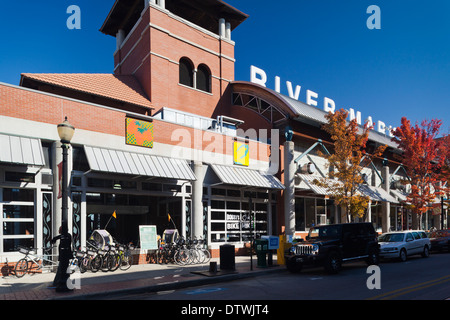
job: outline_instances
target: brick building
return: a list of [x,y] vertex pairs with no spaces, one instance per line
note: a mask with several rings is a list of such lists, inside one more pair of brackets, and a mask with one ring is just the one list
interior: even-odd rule
[[[66,117],[76,129],[69,155],[69,225],[76,247],[85,247],[87,239],[94,229],[103,229],[115,210],[117,216],[107,228],[121,242],[139,242],[139,225],[156,225],[159,233],[175,224],[183,236],[205,238],[214,252],[225,242],[233,243],[238,250],[244,247],[253,232],[256,236],[283,233],[302,235],[313,224],[345,221],[327,194],[310,183],[310,173],[298,169],[313,164],[319,169],[315,174],[325,172],[323,160],[314,153],[314,147],[331,140],[320,128],[325,112],[257,84],[234,80],[234,44],[231,32],[249,16],[219,0],[116,0],[100,30],[117,41],[112,74],[22,74],[20,86],[0,83],[0,221],[3,227],[0,232],[0,262],[13,261],[20,256],[15,249],[20,245],[46,248],[61,224],[60,173],[57,166],[62,162],[61,147],[56,127]],[[389,144],[385,162],[380,161],[367,168],[368,192],[373,202],[368,218],[381,227],[398,226],[403,208],[398,200],[405,195],[400,192],[390,193],[390,187],[400,176],[400,165],[392,160],[397,148],[384,133],[372,132],[370,144]],[[254,231],[250,227],[250,214],[255,218]],[[286,127],[292,130],[292,138],[285,137]]]

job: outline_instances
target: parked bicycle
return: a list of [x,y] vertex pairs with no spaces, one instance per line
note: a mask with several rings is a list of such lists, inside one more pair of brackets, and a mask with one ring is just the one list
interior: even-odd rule
[[18,261],[15,266],[14,271],[15,276],[19,278],[23,277],[24,275],[33,271],[34,270],[42,270],[47,269],[51,270],[55,269],[58,265],[58,261],[51,260],[51,252],[53,248],[43,248],[44,254],[39,256],[37,253],[38,249],[32,248],[19,247],[19,252],[26,255]]
[[179,265],[200,264],[207,263],[211,260],[211,255],[208,249],[204,245],[204,240],[200,239],[192,239],[185,240],[182,236],[173,243],[162,243],[158,251],[157,258],[158,263],[175,263]]
[[134,250],[134,246],[130,244],[126,246],[122,245],[117,246],[120,263],[120,269],[123,270],[127,270],[130,268],[133,263],[133,259],[132,250]]

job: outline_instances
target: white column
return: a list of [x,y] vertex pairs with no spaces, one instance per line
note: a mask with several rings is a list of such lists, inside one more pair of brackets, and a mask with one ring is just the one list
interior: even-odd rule
[[53,167],[52,169],[54,174],[53,175],[53,205],[52,228],[53,232],[52,237],[59,235],[59,228],[61,227],[62,219],[62,209],[61,211],[62,204],[62,200],[58,198],[61,188],[58,164],[62,163],[62,155],[61,142],[57,141],[53,143],[52,149]]
[[228,22],[226,22],[225,25],[225,38],[229,40],[231,40],[231,24]]
[[221,18],[220,20],[219,18],[219,36],[221,37],[225,37],[226,35],[226,24],[225,19]]
[[192,223],[192,231],[191,235],[199,240],[203,235],[203,204],[202,200],[203,192],[203,185],[204,175],[203,164],[199,161],[194,161],[194,173],[197,179],[192,182],[192,211],[191,215]]
[[80,210],[81,220],[80,230],[81,240],[81,246],[82,248],[86,248],[86,243],[87,237],[91,236],[87,234],[87,199],[86,194],[87,182],[87,178],[84,174],[81,179],[82,192],[81,193],[81,206]]
[[284,194],[284,205],[285,227],[285,235],[294,235],[295,231],[295,182],[296,164],[294,161],[294,142],[290,141],[286,141],[284,144],[284,183],[285,187]]
[[[384,233],[389,231],[390,229],[390,203],[383,200],[382,205],[382,232]],[[387,166],[383,166],[382,170],[382,174],[383,182],[382,188],[388,193],[390,192],[389,179],[389,167]]]

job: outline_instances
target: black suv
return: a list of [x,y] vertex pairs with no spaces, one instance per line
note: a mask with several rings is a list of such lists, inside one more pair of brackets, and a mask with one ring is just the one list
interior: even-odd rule
[[306,241],[302,241],[295,244],[285,253],[285,258],[287,269],[292,272],[300,272],[304,265],[322,266],[330,273],[339,273],[343,262],[351,261],[359,259],[365,259],[368,265],[378,265],[379,261],[379,247],[376,233],[371,223],[346,223],[344,224],[324,225],[311,228],[307,237]]

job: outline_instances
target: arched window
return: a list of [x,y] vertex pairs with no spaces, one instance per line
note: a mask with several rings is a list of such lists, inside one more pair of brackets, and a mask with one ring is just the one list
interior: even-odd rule
[[196,79],[196,88],[203,91],[210,92],[211,92],[211,73],[209,69],[206,65],[203,64],[199,65],[199,66],[197,70]]
[[187,58],[181,58],[179,62],[179,83],[187,86],[194,87],[193,75],[194,69],[192,62]]

